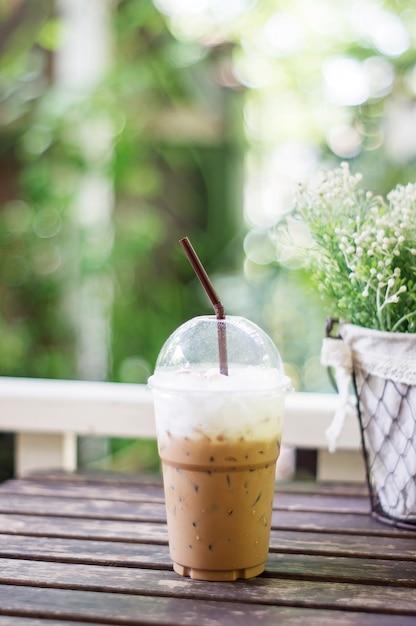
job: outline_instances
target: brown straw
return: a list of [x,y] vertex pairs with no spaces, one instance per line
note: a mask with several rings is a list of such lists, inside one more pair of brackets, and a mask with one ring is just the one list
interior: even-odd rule
[[228,375],[228,366],[227,351],[225,315],[224,308],[209,278],[188,237],[184,237],[179,241],[183,248],[198,278],[210,300],[213,306],[217,320],[218,343],[220,371],[221,374]]

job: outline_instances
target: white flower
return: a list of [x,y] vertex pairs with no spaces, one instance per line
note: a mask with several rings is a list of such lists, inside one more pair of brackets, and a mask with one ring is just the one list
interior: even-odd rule
[[387,299],[386,302],[387,303],[395,303],[399,302],[399,299],[397,295],[395,293],[394,295]]

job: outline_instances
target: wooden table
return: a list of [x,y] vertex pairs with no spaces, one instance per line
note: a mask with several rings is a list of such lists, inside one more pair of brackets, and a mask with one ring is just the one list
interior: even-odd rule
[[173,573],[168,552],[163,492],[159,477],[134,479],[49,475],[0,484],[0,626],[40,626],[86,624],[234,625],[352,625],[397,626],[416,624],[416,533],[391,528],[371,519],[365,490],[359,487],[321,486],[277,486],[269,557],[265,574],[254,579],[229,583],[193,581]]

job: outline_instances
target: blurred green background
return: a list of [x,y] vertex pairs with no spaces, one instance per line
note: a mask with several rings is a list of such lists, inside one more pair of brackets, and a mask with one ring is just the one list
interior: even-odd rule
[[[84,379],[145,383],[165,339],[181,323],[195,315],[212,312],[177,241],[187,234],[212,278],[228,313],[245,315],[262,326],[276,341],[296,390],[330,391],[326,373],[318,362],[325,320],[325,305],[317,299],[295,257],[284,255],[276,241],[276,227],[291,207],[294,187],[320,169],[348,160],[353,171],[362,171],[369,189],[384,194],[399,182],[415,181],[416,137],[416,9],[405,0],[232,0],[110,0],[2,0],[0,12],[0,376]],[[132,471],[158,468],[154,443],[119,440],[84,440],[80,448],[80,466]],[[11,435],[0,436],[0,464],[9,471],[11,454]]]

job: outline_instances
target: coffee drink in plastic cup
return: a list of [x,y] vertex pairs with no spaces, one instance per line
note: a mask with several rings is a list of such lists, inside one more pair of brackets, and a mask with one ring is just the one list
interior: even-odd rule
[[225,581],[253,577],[263,572],[268,554],[276,463],[280,450],[285,393],[289,387],[289,380],[284,374],[280,356],[271,339],[256,325],[242,317],[230,316],[220,322],[225,325],[228,359],[228,376],[220,374],[218,367],[218,320],[213,316],[201,316],[188,321],[177,329],[166,342],[159,355],[154,375],[149,378],[149,386],[153,393],[159,453],[162,461],[170,553],[175,572],[201,580]]

